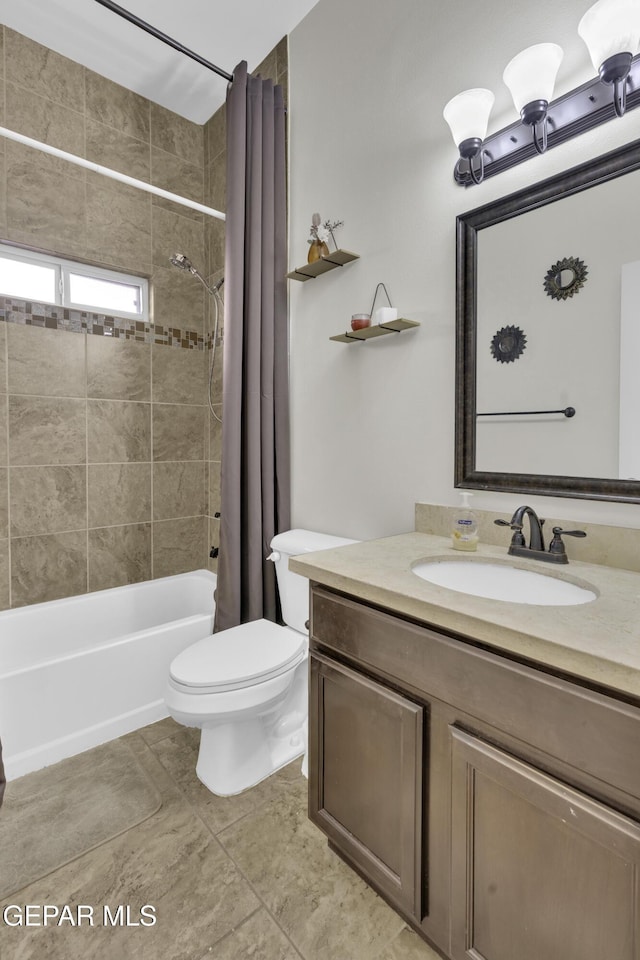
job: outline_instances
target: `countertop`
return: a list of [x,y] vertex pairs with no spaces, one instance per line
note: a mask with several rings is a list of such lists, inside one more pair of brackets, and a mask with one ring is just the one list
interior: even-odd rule
[[[567,565],[559,565],[507,556],[507,548],[480,544],[476,553],[453,551],[449,538],[420,533],[410,533],[292,557],[288,563],[293,572],[371,603],[479,641],[501,652],[506,652],[640,699],[640,573],[571,560]],[[492,600],[461,593],[423,581],[410,569],[416,562],[437,559],[502,562],[586,586],[598,593],[595,601],[573,606],[544,606]]]

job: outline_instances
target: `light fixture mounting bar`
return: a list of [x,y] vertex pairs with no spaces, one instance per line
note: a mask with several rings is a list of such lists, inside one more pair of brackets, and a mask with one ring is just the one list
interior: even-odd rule
[[[596,127],[616,117],[611,85],[605,83],[597,76],[588,82],[551,102],[548,108],[548,150],[580,134]],[[483,141],[484,163],[484,179],[502,172],[537,155],[531,136],[531,128],[520,120],[489,136]],[[632,59],[626,87],[626,113],[640,105],[640,53]],[[460,159],[454,172],[454,178],[460,186],[469,186],[474,183],[470,171],[468,160]]]

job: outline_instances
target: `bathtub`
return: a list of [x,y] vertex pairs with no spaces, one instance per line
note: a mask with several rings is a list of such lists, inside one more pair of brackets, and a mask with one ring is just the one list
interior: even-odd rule
[[182,649],[213,632],[213,593],[217,576],[205,570],[198,571],[0,612],[0,735],[8,780],[34,771],[168,716],[163,697],[170,662]]

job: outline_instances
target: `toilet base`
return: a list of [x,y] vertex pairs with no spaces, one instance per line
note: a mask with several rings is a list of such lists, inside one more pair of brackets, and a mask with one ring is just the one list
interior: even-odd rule
[[223,797],[235,795],[254,786],[306,752],[305,724],[301,718],[295,729],[283,730],[279,736],[275,731],[268,736],[264,721],[258,718],[219,724],[202,730],[196,773],[201,782],[213,793]]

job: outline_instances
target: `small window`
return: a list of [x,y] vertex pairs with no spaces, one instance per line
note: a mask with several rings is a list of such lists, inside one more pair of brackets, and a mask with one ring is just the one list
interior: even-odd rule
[[148,298],[148,283],[146,279],[51,256],[2,245],[0,249],[0,295],[11,296],[91,312],[108,313],[123,317],[149,321]]

